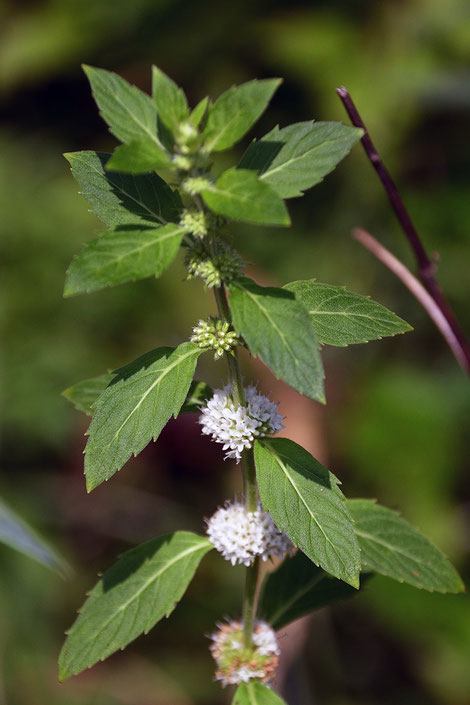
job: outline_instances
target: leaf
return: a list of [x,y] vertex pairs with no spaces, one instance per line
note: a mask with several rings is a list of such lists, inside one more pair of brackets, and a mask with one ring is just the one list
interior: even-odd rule
[[128,143],[136,140],[149,139],[161,148],[164,148],[157,135],[157,108],[153,100],[148,95],[126,81],[122,77],[112,72],[85,65],[83,68],[89,80],[94,98],[99,108],[101,116],[108,123],[110,130],[121,142]]
[[255,441],[255,463],[261,501],[265,511],[269,511],[277,527],[287,534],[295,546],[299,547],[315,564],[354,587],[359,588],[360,555],[358,543],[344,497],[338,486],[338,479],[304,449],[293,441],[281,438],[267,438]]
[[69,570],[65,562],[46,542],[41,539],[31,527],[9,507],[0,499],[0,542],[35,560],[44,566],[53,570],[64,576]]
[[210,386],[203,382],[192,381],[191,385],[184,403],[179,413],[199,413],[202,405],[213,396],[213,391]]
[[177,129],[180,123],[188,118],[189,114],[189,110],[186,98],[182,89],[171,79],[158,68],[154,65],[152,68],[152,93],[157,108],[158,114],[166,126],[173,131]]
[[180,197],[156,174],[132,175],[104,170],[111,155],[92,151],[82,151],[64,155],[71,165],[72,174],[82,189],[81,193],[89,202],[95,215],[110,227],[133,224],[139,225],[151,223],[165,224],[169,222],[178,221],[182,206]]
[[125,172],[129,174],[139,174],[146,173],[158,168],[171,166],[171,159],[169,154],[155,143],[148,140],[134,140],[134,141],[121,145],[116,148],[107,165],[106,168],[119,172]]
[[[346,583],[331,576],[320,568],[314,565],[306,555],[299,550],[294,557],[285,559],[276,571],[268,576],[263,589],[259,607],[260,615],[277,631],[291,622],[320,608],[341,600],[357,595],[358,591]],[[365,576],[361,576],[363,582]]]
[[302,280],[287,284],[283,288],[293,292],[296,298],[308,311],[320,343],[343,347],[351,344],[362,343],[406,332],[413,329],[410,325],[383,306],[366,297],[348,291],[343,287],[317,283],[312,280]]
[[147,633],[161,619],[170,615],[187,588],[202,558],[213,547],[209,540],[189,532],[180,531],[150,540],[125,553],[113,567],[106,571],[89,595],[67,637],[59,658],[59,677],[61,681],[82,671],[127,645],[142,633]]
[[202,191],[202,197],[212,211],[235,220],[259,224],[290,225],[290,219],[284,203],[271,188],[260,181],[254,172],[247,170],[241,170],[232,168],[223,173],[215,183]]
[[453,593],[463,592],[465,588],[461,578],[451,564],[435,546],[397,513],[376,503],[376,500],[360,499],[348,500],[348,507],[355,523],[355,530],[360,544],[363,567],[394,579],[432,592]]
[[323,380],[324,376],[317,338],[305,308],[295,299],[293,294],[282,289],[260,287],[250,279],[241,278],[230,285],[230,305],[232,312],[234,327],[237,333],[243,336],[252,354],[258,355],[277,377],[282,379],[299,392],[313,399],[324,402]]
[[273,94],[281,83],[281,79],[266,79],[264,80],[253,80],[238,86],[233,86],[219,97],[215,103],[210,108],[207,123],[203,134],[206,140],[205,147],[208,152],[225,150],[229,148],[242,138],[253,125],[264,111],[269,103]]
[[105,389],[113,378],[113,373],[108,373],[81,381],[63,391],[62,395],[72,403],[76,409],[90,416],[92,415],[93,404],[99,396]]
[[267,183],[283,198],[302,196],[304,191],[321,182],[349,152],[354,145],[361,137],[363,133],[361,129],[344,125],[337,122],[317,122],[309,121],[294,124],[281,129],[276,127],[259,141],[253,141],[239,163],[239,167],[258,170],[261,180]]
[[209,102],[209,98],[205,97],[200,101],[192,111],[190,115],[189,120],[192,125],[197,128],[201,123],[206,113],[208,106]]
[[284,700],[267,686],[258,681],[252,681],[254,680],[239,685],[235,693],[232,705],[286,705]]
[[69,296],[89,292],[154,275],[158,277],[171,263],[177,254],[185,230],[181,225],[171,224],[154,228],[137,228],[133,226],[121,226],[101,233],[97,238],[86,244],[82,251],[74,258],[67,272],[64,295]]
[[124,465],[132,454],[137,455],[152,439],[156,440],[171,415],[177,416],[183,404],[192,380],[197,359],[202,351],[196,344],[185,343],[175,348],[158,348],[143,355],[131,363],[115,372],[116,376],[96,401],[92,421],[87,432],[89,437],[85,452],[85,471],[88,492],[109,478]]

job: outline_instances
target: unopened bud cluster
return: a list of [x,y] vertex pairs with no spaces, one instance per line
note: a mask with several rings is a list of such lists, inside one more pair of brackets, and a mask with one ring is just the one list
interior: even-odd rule
[[230,326],[229,323],[216,318],[210,317],[207,321],[200,320],[197,326],[193,327],[193,334],[190,339],[190,341],[197,344],[200,348],[213,350],[215,359],[219,359],[226,352],[228,352],[241,343],[236,334]]
[[217,624],[219,630],[210,635],[212,642],[210,649],[212,655],[217,664],[216,679],[220,681],[223,686],[240,684],[254,679],[269,682],[274,676],[277,668],[280,651],[275,633],[266,622],[259,621],[255,622],[252,640],[253,644],[251,648],[244,647],[243,638],[243,622],[235,620],[224,624]]
[[222,240],[216,240],[213,254],[209,254],[201,242],[188,250],[185,260],[188,270],[188,280],[196,277],[202,278],[207,288],[220,287],[223,281],[227,284],[239,277],[243,268],[243,264],[241,259],[237,252]]
[[214,218],[208,213],[206,213],[195,208],[187,208],[183,210],[180,220],[180,225],[196,237],[201,238],[205,237],[208,233],[210,228],[214,226]]
[[226,503],[224,507],[219,508],[207,522],[207,535],[214,546],[232,565],[241,564],[249,567],[258,556],[264,561],[274,557],[282,559],[286,555],[292,552],[293,546],[286,534],[278,529],[269,513],[264,511],[260,503],[255,511],[248,511],[243,504],[238,501]]
[[190,195],[193,196],[198,194],[212,186],[212,180],[206,176],[190,176],[183,181],[181,185],[184,191]]

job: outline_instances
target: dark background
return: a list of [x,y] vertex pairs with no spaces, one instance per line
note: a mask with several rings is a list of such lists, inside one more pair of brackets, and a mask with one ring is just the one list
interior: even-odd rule
[[[239,474],[200,433],[193,417],[170,423],[160,439],[108,483],[87,496],[81,469],[86,419],[69,407],[59,393],[72,383],[122,365],[148,349],[187,340],[194,322],[214,307],[198,281],[185,283],[181,262],[161,277],[63,301],[64,272],[73,255],[101,226],[88,211],[61,153],[81,149],[113,150],[115,143],[97,114],[80,62],[115,70],[145,90],[150,88],[150,64],[156,63],[183,86],[193,106],[206,93],[215,97],[232,84],[258,77],[283,76],[284,82],[253,134],[261,135],[273,126],[312,118],[346,120],[334,87],[348,86],[400,188],[428,250],[441,253],[439,279],[464,328],[469,329],[470,6],[466,0],[294,1],[193,2],[173,0],[0,0],[0,201],[2,290],[1,303],[1,495],[59,549],[76,571],[67,582],[9,549],[0,547],[0,705],[216,705],[230,698],[213,680],[206,635],[223,615],[238,616],[243,573],[210,554],[175,614],[121,653],[62,686],[56,683],[56,661],[65,631],[99,572],[128,547],[157,534],[179,528],[203,531],[202,519],[239,488]],[[310,277],[372,296],[412,323],[415,332],[363,346],[325,350],[328,405],[324,408],[299,396],[245,359],[245,377],[261,376],[261,387],[280,400],[289,436],[304,444],[340,477],[347,496],[372,496],[402,512],[447,553],[467,578],[469,571],[470,486],[467,462],[470,402],[467,382],[433,325],[401,284],[350,237],[352,226],[365,226],[413,268],[414,262],[378,182],[360,147],[322,184],[290,204],[291,230],[237,226],[234,238],[259,282],[277,284]],[[467,596],[433,596],[378,577],[353,601],[319,613],[280,636],[285,661],[276,685],[292,705],[464,705],[470,701],[470,605]],[[222,384],[226,367],[207,358],[200,364],[198,376],[214,384]]]

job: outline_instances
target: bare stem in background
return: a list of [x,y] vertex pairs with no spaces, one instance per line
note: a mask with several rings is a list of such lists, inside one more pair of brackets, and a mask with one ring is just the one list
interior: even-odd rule
[[[432,318],[441,331],[463,369],[470,375],[470,346],[453,312],[444,296],[436,279],[436,265],[427,254],[395,184],[373,143],[365,125],[346,87],[339,87],[337,92],[344,106],[353,125],[363,129],[364,133],[361,141],[368,158],[375,169],[382,183],[392,207],[415,255],[417,263],[419,276],[430,296],[446,321],[453,334],[453,345],[450,344],[449,339],[444,333],[434,318]],[[430,315],[430,309],[421,302]],[[456,352],[457,346],[459,350],[458,356]],[[413,275],[405,268],[409,275]],[[387,253],[392,257],[391,253]]]
[[447,343],[459,364],[464,370],[468,370],[467,361],[463,353],[461,345],[447,319],[437,303],[415,276],[411,273],[409,269],[387,249],[365,230],[358,228],[353,231],[353,237],[376,257],[391,271],[395,274],[416,298],[431,318]]

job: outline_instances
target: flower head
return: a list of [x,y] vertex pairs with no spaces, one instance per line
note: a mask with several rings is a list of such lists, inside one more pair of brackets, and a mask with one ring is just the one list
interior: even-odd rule
[[230,326],[228,322],[211,317],[206,321],[200,320],[197,326],[193,327],[193,334],[189,341],[198,344],[200,348],[208,348],[214,350],[216,360],[220,358],[224,353],[229,351],[234,347],[240,343],[236,334]]
[[246,406],[236,405],[231,396],[231,388],[228,384],[224,389],[216,389],[213,396],[201,410],[202,412],[198,422],[202,425],[202,433],[211,436],[214,441],[224,444],[222,449],[226,451],[225,458],[235,458],[238,462],[241,458],[241,453],[246,448],[251,448],[255,439],[271,434],[276,433],[284,427],[282,423],[283,418],[278,412],[278,404],[274,403],[266,396],[258,392],[257,387],[249,386],[244,389]]
[[286,534],[278,530],[269,513],[264,512],[260,502],[256,511],[250,512],[238,501],[227,502],[224,507],[219,508],[207,522],[207,533],[215,548],[233,565],[238,564],[251,565],[255,557],[261,557],[263,561],[275,556],[282,558],[293,550],[293,546]]
[[235,685],[255,679],[267,682],[273,678],[276,670],[280,651],[274,631],[265,622],[259,621],[255,622],[253,633],[253,644],[250,649],[243,646],[243,622],[235,620],[224,624],[217,624],[219,630],[210,635],[212,642],[210,650],[217,664],[216,679],[221,681],[223,686],[230,685]]

